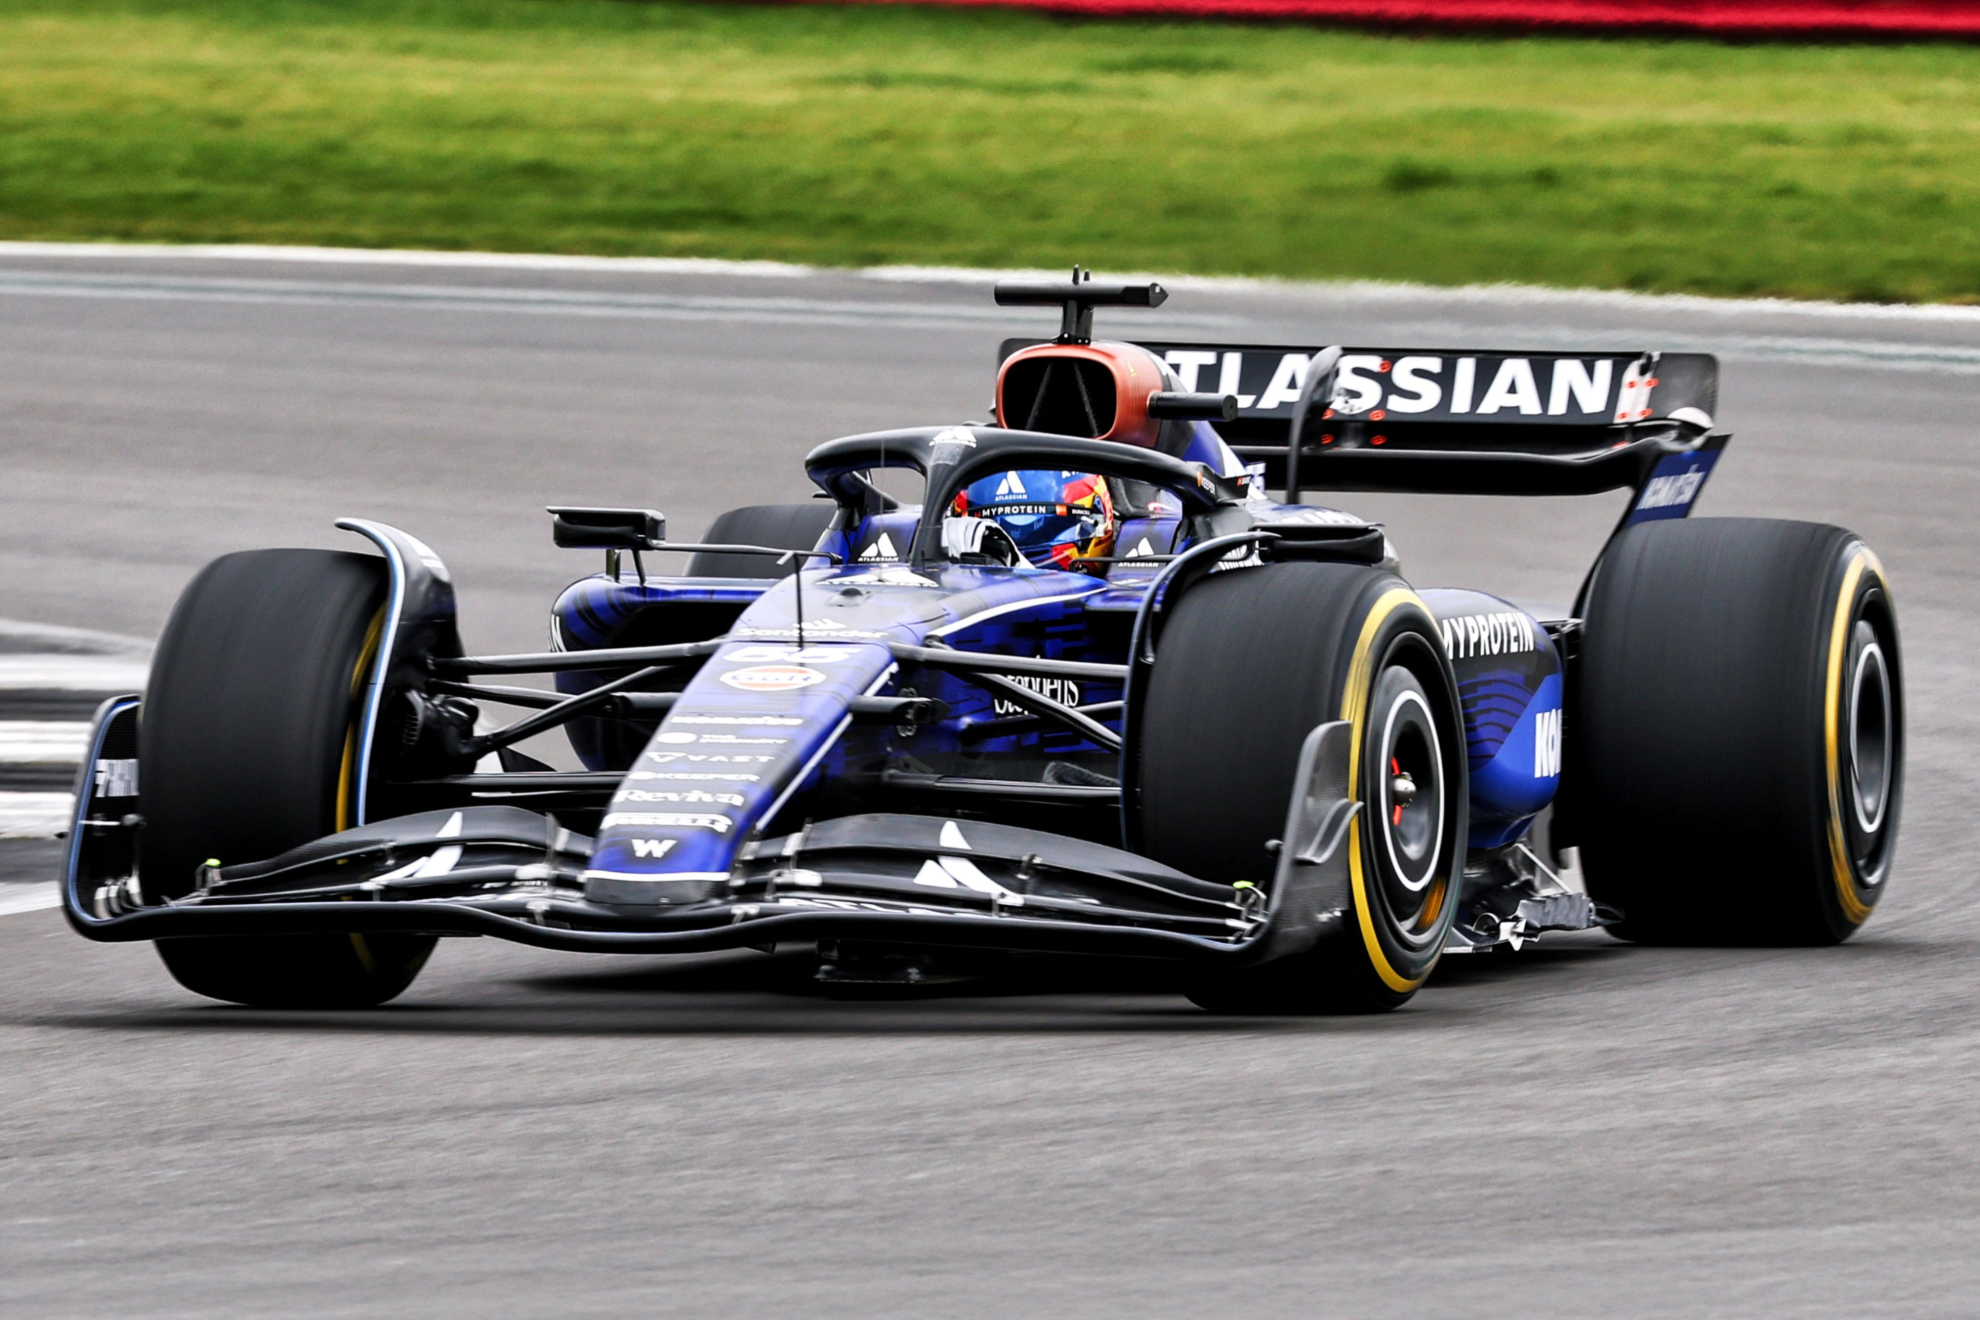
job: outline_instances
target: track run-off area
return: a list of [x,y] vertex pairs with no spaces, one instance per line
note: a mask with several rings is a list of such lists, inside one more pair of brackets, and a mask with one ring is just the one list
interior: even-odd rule
[[[1176,279],[1160,311],[1101,310],[1101,336],[1467,347],[1705,349],[1724,359],[1720,423],[1735,434],[1698,513],[1812,518],[1861,532],[1889,568],[1904,634],[1910,745],[1905,817],[1890,896],[1856,940],[1832,950],[1635,949],[1600,935],[1550,939],[1515,956],[1451,959],[1409,1007],[1379,1020],[1213,1019],[1147,972],[1099,978],[1068,968],[901,1001],[843,1002],[814,992],[799,959],[747,953],[657,963],[450,940],[406,997],[370,1014],[256,1013],[200,1001],[174,985],[149,947],[88,944],[47,907],[57,842],[0,839],[0,1313],[7,1316],[1234,1315],[1965,1316],[1980,1296],[1980,882],[1980,309],[1886,309],[1385,286],[1284,286]],[[552,596],[596,557],[552,548],[544,504],[652,505],[686,538],[728,506],[804,497],[805,450],[844,432],[985,417],[999,339],[1051,332],[1050,313],[992,307],[986,277],[966,273],[294,252],[100,251],[0,244],[0,619],[0,834],[38,835],[22,795],[60,795],[79,705],[135,675],[184,581],[216,554],[273,544],[361,548],[330,525],[345,514],[402,525],[448,560],[470,650],[539,650]],[[1415,583],[1478,586],[1529,603],[1566,601],[1621,508],[1619,495],[1549,500],[1342,496],[1342,505],[1385,520]],[[1671,877],[1710,907],[1710,868]]]

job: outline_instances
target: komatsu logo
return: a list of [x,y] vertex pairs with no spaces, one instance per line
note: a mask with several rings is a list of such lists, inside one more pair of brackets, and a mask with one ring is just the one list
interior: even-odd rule
[[1647,485],[1642,496],[1635,507],[1639,511],[1643,510],[1688,505],[1694,500],[1707,475],[1701,469],[1679,474],[1655,477]]
[[1535,723],[1534,774],[1535,779],[1555,778],[1561,773],[1561,711],[1557,708],[1538,713]]
[[1519,610],[1484,614],[1462,616],[1441,620],[1440,627],[1447,652],[1452,660],[1469,659],[1536,651],[1535,623]]

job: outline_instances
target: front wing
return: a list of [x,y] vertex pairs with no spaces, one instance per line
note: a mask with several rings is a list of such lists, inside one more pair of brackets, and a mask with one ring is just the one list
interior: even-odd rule
[[822,939],[1172,959],[1240,966],[1309,949],[1348,906],[1346,834],[1357,809],[1346,797],[1349,725],[1319,725],[1306,740],[1276,877],[1269,892],[1198,879],[1120,849],[1031,829],[929,816],[877,813],[825,820],[796,833],[749,842],[719,894],[685,893],[678,903],[618,905],[587,900],[582,877],[592,841],[562,828],[550,816],[513,806],[471,806],[397,817],[341,832],[254,863],[202,868],[190,893],[165,898],[142,878],[142,821],[138,814],[137,698],[104,703],[81,774],[64,879],[64,910],[77,931],[96,941],[382,931],[496,936],[544,948],[617,953],[684,953]]

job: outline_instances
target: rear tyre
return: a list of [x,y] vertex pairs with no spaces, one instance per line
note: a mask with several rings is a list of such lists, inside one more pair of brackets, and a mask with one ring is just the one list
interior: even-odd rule
[[1630,940],[1665,943],[1824,944],[1843,941],[1866,920],[1887,886],[1902,797],[1904,722],[1898,634],[1888,583],[1874,554],[1849,532],[1832,526],[1775,520],[1703,519],[1647,523],[1624,533],[1604,558],[1589,599],[1580,669],[1572,823],[1591,895],[1624,912],[1614,932]]
[[[197,869],[210,858],[229,863],[259,860],[355,824],[355,735],[361,689],[378,645],[385,585],[384,563],[374,557],[312,550],[268,550],[227,555],[201,570],[177,603],[154,656],[140,727],[142,870],[146,892],[169,899],[192,891]],[[372,1006],[394,998],[411,983],[435,945],[430,935],[333,935],[161,939],[159,954],[180,984],[199,995],[257,1007],[342,1008]]]
[[[1189,989],[1192,1000],[1212,1012],[1327,1013],[1387,1011],[1407,1001],[1433,970],[1456,910],[1467,823],[1466,756],[1455,686],[1432,614],[1400,579],[1382,570],[1347,564],[1289,563],[1214,575],[1182,596],[1162,633],[1138,722],[1140,845],[1148,855],[1201,878],[1269,887],[1277,862],[1267,844],[1283,832],[1302,742],[1316,725],[1345,718],[1355,727],[1350,790],[1364,806],[1348,845],[1352,906],[1315,949],[1262,966],[1203,978]],[[1415,789],[1405,802],[1396,782],[1406,773]]]
[[[814,550],[832,521],[837,505],[823,500],[804,503],[742,507],[725,512],[714,521],[703,539],[709,543],[748,544],[795,550]],[[801,564],[797,559],[781,565],[771,556],[734,553],[698,552],[689,559],[687,575],[752,579],[777,579],[792,575]]]

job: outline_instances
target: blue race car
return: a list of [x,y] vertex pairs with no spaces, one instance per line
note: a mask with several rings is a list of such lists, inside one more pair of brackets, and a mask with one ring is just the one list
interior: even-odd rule
[[[1728,438],[1714,431],[1717,365],[1710,356],[1093,342],[1094,307],[1159,305],[1160,285],[1096,283],[1076,270],[1070,283],[1000,285],[999,303],[1061,308],[1057,338],[1005,344],[995,420],[833,439],[805,458],[819,498],[725,513],[700,543],[668,542],[662,515],[646,509],[552,508],[556,544],[604,550],[604,572],[578,580],[555,602],[550,649],[539,654],[464,656],[447,568],[406,532],[347,519],[377,554],[272,549],[219,558],[188,586],[160,639],[147,692],[105,703],[80,778],[64,886],[68,919],[92,940],[150,940],[187,989],[245,1005],[308,1007],[376,1005],[404,991],[442,935],[493,935],[554,949],[650,954],[815,943],[821,980],[906,985],[1036,953],[1168,960],[1195,1002],[1216,1012],[1383,1011],[1409,1000],[1445,953],[1513,948],[1543,931],[1603,927],[1637,942],[1824,943],[1848,938],[1887,887],[1900,807],[1904,729],[1897,626],[1884,570],[1861,540],[1834,526],[1687,516]],[[1305,489],[1543,495],[1631,489],[1630,505],[1565,617],[1541,618],[1479,591],[1411,587],[1380,524],[1300,501]],[[553,769],[517,745],[561,727],[584,769]],[[918,506],[884,493],[890,468],[922,479]],[[691,553],[684,577],[649,576],[647,555]],[[1572,847],[1586,886],[1564,884],[1557,859]]]

